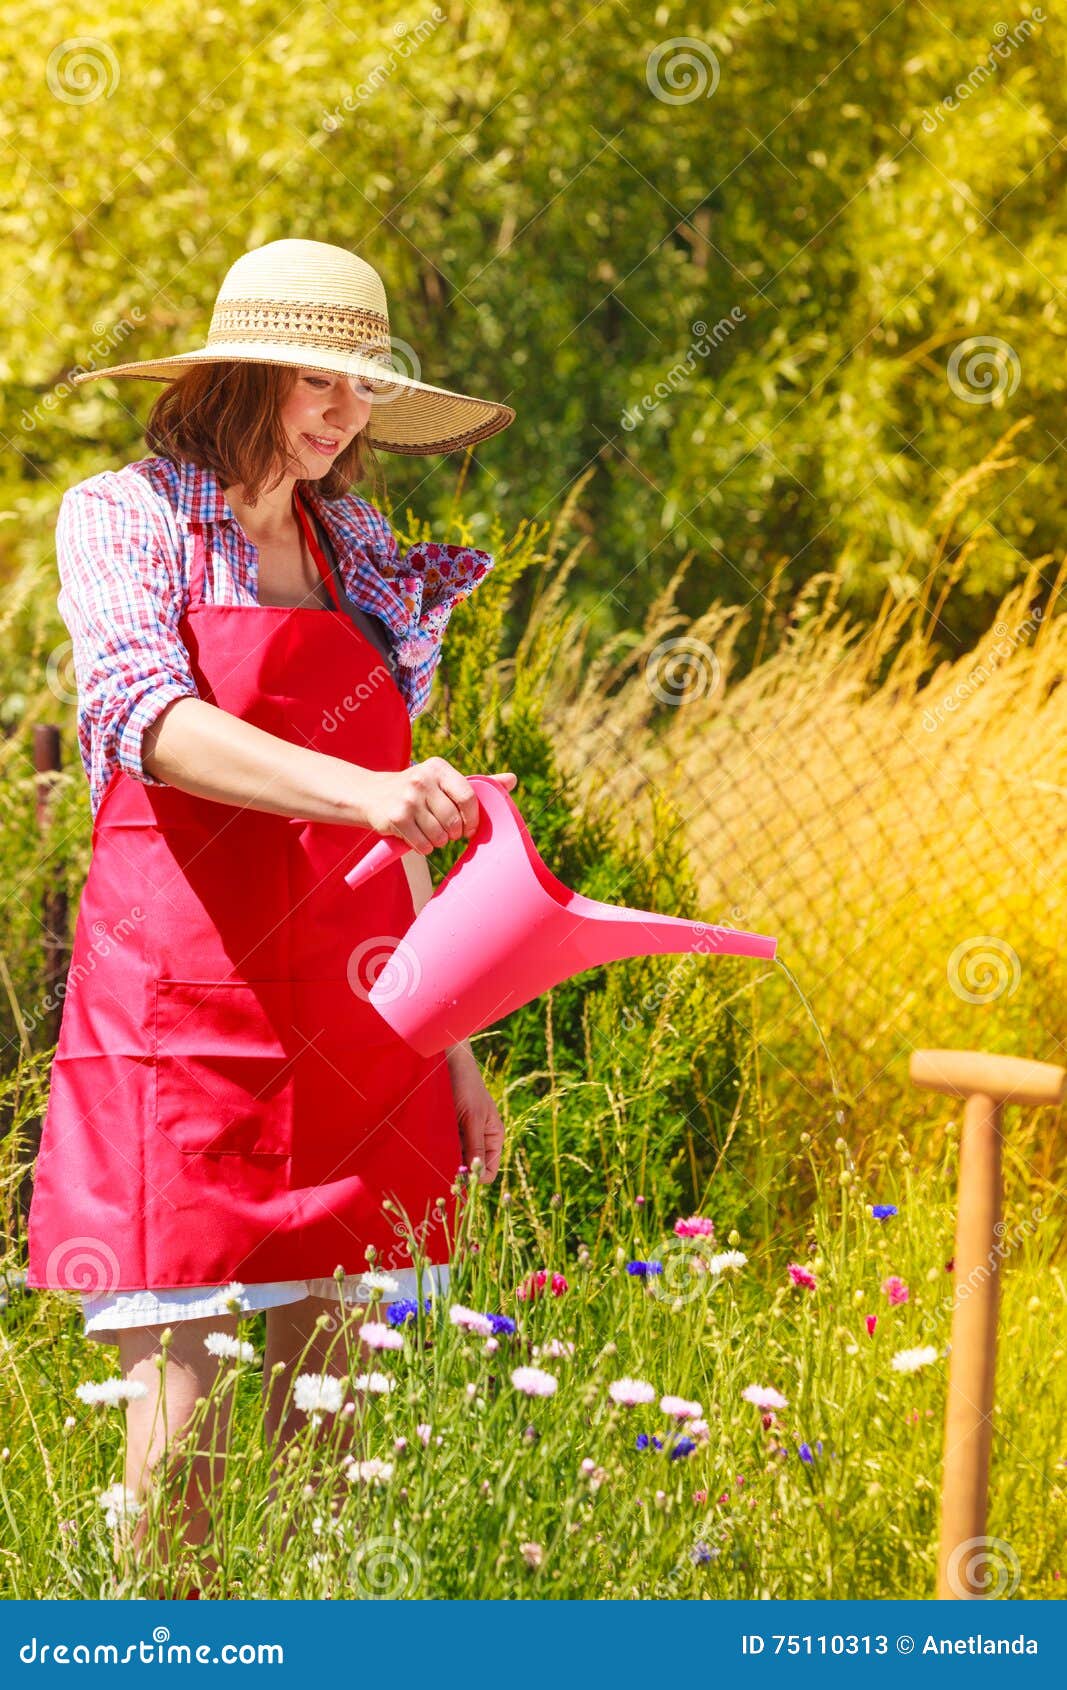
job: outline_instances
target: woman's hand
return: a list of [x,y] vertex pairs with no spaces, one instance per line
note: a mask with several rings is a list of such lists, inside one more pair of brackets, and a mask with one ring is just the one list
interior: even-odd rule
[[485,1085],[477,1061],[469,1044],[465,1042],[452,1047],[446,1054],[459,1125],[465,1163],[469,1167],[475,1157],[480,1157],[483,1164],[479,1183],[491,1183],[497,1175],[504,1139],[504,1127],[495,1104]]
[[[472,834],[478,827],[480,808],[476,792],[464,775],[444,758],[434,756],[400,771],[360,771],[361,805],[368,829],[385,836],[398,836],[423,856],[453,840]],[[508,771],[495,776],[511,791],[518,777]]]

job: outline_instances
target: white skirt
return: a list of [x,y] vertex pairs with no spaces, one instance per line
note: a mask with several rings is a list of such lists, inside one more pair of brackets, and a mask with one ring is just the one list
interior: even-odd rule
[[[363,1284],[363,1276],[349,1276],[341,1285],[333,1278],[296,1280],[221,1287],[205,1286],[137,1290],[82,1298],[86,1337],[99,1342],[118,1342],[117,1332],[147,1326],[167,1326],[182,1320],[217,1318],[235,1312],[246,1314],[314,1297],[336,1302],[341,1294],[347,1303],[366,1303],[379,1295],[384,1303],[418,1297],[416,1268],[388,1269],[388,1277],[398,1288],[382,1294]],[[448,1264],[425,1264],[422,1269],[422,1298],[447,1294],[449,1283]]]

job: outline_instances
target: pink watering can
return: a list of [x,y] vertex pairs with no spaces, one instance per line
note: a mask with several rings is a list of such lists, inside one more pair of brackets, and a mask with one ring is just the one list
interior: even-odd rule
[[[627,957],[691,953],[774,959],[777,940],[761,935],[598,902],[570,890],[552,874],[538,854],[518,808],[501,782],[491,776],[470,776],[481,806],[479,823],[460,858],[419,913],[376,978],[368,998],[395,1033],[422,1056],[433,1056],[517,1009],[560,982],[596,966]],[[354,889],[412,848],[402,838],[384,837],[344,877]]]

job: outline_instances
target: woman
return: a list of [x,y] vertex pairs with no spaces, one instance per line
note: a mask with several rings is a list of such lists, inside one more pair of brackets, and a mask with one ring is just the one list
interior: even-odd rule
[[[128,1406],[127,1486],[139,1494],[222,1364],[203,1342],[208,1333],[235,1334],[238,1312],[267,1310],[264,1399],[268,1432],[282,1443],[290,1435],[293,1370],[344,1372],[359,1357],[327,1353],[327,1332],[351,1323],[319,1318],[345,1303],[412,1294],[446,1289],[458,1167],[480,1157],[486,1182],[497,1173],[503,1129],[468,1044],[424,1060],[394,1035],[367,999],[375,972],[431,892],[426,853],[475,829],[479,803],[465,776],[440,757],[411,765],[411,717],[424,707],[450,612],[493,565],[483,551],[421,544],[401,558],[385,518],[348,489],[364,472],[366,444],[415,455],[457,449],[509,425],[512,410],[393,374],[386,295],[377,273],[355,255],[324,243],[282,239],[243,255],[225,276],[204,349],[86,373],[167,380],[146,429],[153,456],[89,478],[64,495],[57,530],[61,612],[72,636],[79,693],[79,741],[93,806],[93,854],[79,912],[30,1219],[30,1285],[82,1291],[88,1335],[118,1345],[122,1375],[148,1389]],[[357,892],[343,876],[382,833],[405,838],[413,851]],[[186,1542],[205,1542],[214,1467],[200,1469],[183,1501]],[[367,1263],[389,1276],[377,1289]]]

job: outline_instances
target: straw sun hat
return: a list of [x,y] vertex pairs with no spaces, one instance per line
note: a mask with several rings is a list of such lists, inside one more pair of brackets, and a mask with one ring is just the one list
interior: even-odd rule
[[228,360],[289,365],[367,378],[374,398],[364,437],[376,448],[411,455],[445,453],[488,437],[508,426],[516,414],[509,406],[430,385],[398,372],[392,359],[396,345],[419,367],[412,349],[391,338],[386,293],[378,273],[360,257],[332,244],[292,238],[275,240],[242,255],[230,267],[217,294],[205,346],[172,356],[80,371],[70,377],[73,384],[116,375],[169,382],[193,365]]

